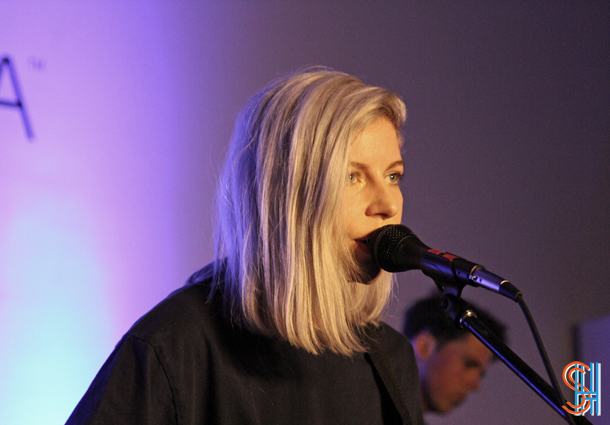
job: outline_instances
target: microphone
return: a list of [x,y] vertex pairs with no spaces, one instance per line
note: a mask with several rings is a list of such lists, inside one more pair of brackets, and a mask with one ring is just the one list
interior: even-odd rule
[[425,245],[420,240],[410,229],[403,225],[388,225],[378,229],[370,235],[367,241],[373,260],[383,269],[392,273],[418,269],[437,282],[449,284],[459,282],[461,290],[466,284],[477,287],[482,287],[505,296],[515,301],[521,292],[507,280],[488,271],[484,267],[449,253],[432,249]]

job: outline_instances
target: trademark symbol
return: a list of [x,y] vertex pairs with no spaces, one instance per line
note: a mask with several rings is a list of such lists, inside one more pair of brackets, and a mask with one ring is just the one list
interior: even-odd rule
[[44,59],[33,56],[28,57],[28,64],[30,68],[38,72],[43,72],[46,68],[46,62]]

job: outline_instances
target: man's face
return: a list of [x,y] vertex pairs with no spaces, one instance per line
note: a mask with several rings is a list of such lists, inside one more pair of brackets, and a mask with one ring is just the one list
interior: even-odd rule
[[464,337],[448,342],[439,349],[435,348],[429,351],[425,357],[418,360],[420,372],[420,383],[425,411],[445,413],[456,407],[464,401],[470,392],[478,390],[481,384],[481,380],[494,355],[470,333]]

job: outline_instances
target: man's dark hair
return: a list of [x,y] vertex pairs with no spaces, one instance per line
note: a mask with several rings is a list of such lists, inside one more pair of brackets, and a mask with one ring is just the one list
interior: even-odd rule
[[[448,342],[465,337],[470,332],[466,329],[460,328],[454,324],[441,308],[440,303],[440,298],[438,293],[419,300],[408,309],[405,314],[403,332],[410,340],[423,331],[430,332],[438,341],[437,349],[441,347]],[[484,310],[471,303],[468,303],[473,307],[482,323],[489,328],[491,332],[505,343],[506,326],[499,321]]]

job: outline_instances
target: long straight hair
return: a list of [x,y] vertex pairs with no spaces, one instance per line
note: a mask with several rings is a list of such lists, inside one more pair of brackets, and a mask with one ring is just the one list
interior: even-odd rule
[[372,122],[381,117],[387,118],[398,132],[406,117],[405,104],[390,90],[369,86],[353,76],[323,68],[302,71],[277,80],[251,99],[240,112],[221,178],[217,198],[216,265],[224,264],[223,278],[218,265],[214,290],[222,290],[226,310],[233,321],[257,333],[285,339],[293,345],[315,354],[326,350],[347,355],[367,349],[361,338],[363,328],[369,324],[378,325],[391,291],[392,278],[386,272],[371,285],[355,283],[353,277],[360,274],[352,253],[344,243],[346,231],[340,212],[348,176],[350,145]]

